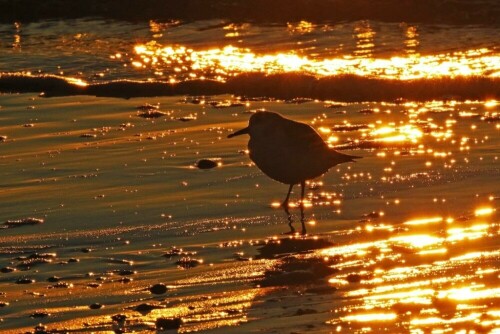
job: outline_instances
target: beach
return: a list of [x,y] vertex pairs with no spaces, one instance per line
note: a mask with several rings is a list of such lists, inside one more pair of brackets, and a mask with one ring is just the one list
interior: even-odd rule
[[[407,326],[414,329],[430,326],[465,328],[483,313],[494,324],[494,305],[498,303],[496,277],[498,221],[496,217],[498,166],[498,123],[480,119],[492,110],[488,104],[459,102],[398,105],[369,103],[340,104],[334,108],[317,100],[295,105],[278,101],[250,102],[238,107],[216,108],[208,104],[192,104],[179,97],[128,100],[86,97],[41,98],[32,94],[2,95],[2,134],[8,138],[2,142],[2,175],[6,176],[2,189],[3,220],[33,217],[44,220],[42,224],[5,228],[1,238],[3,263],[16,271],[2,274],[3,299],[10,304],[2,309],[3,331],[23,332],[42,322],[50,329],[81,331],[112,330],[114,314],[127,315],[126,326],[139,331],[151,328],[158,317],[180,317],[184,322],[179,331],[206,330],[236,326],[233,330],[281,332],[295,323],[304,331],[332,331],[338,326],[349,332],[365,323],[357,314],[382,312],[389,318],[370,326]],[[286,186],[266,178],[245,155],[246,138],[226,139],[230,131],[244,127],[253,109],[265,108],[321,128],[325,140],[334,136],[340,143],[368,132],[382,141],[371,149],[354,151],[364,158],[355,164],[341,165],[324,176],[319,184],[309,184],[306,194],[311,207],[305,207],[309,236],[290,235],[285,213],[271,206],[285,195]],[[431,298],[470,310],[446,315],[437,312],[432,323],[405,321],[406,310],[435,309]],[[313,280],[292,273],[309,271],[316,260],[324,261],[329,274]],[[261,258],[259,248],[285,239],[297,244],[300,250],[276,247]],[[140,105],[158,105],[164,116],[152,119],[141,117]],[[217,160],[218,166],[206,171],[194,166],[201,159]],[[353,131],[333,131],[346,122],[369,127]],[[161,282],[169,288],[163,295],[153,295],[148,289]],[[287,260],[305,262],[296,269],[282,269]],[[286,276],[265,287],[273,270]],[[142,303],[156,306],[144,314],[133,309]],[[31,254],[49,254],[45,261],[28,261]],[[458,284],[471,295],[463,300],[454,285]],[[328,242],[315,250],[314,242],[300,246],[302,240]],[[232,96],[214,96],[206,99],[220,101],[232,100]],[[35,280],[29,285],[15,283],[21,277]],[[46,282],[53,275],[61,278],[57,283]],[[400,293],[403,301],[396,302],[391,294]],[[462,319],[457,326],[446,317]],[[95,303],[103,305],[99,310],[88,308]],[[299,209],[291,209],[296,221]],[[384,125],[376,123],[383,115]],[[47,316],[34,317],[37,311]],[[292,201],[299,199],[295,190]]]
[[[219,16],[192,17],[187,7],[146,20],[123,10],[109,15],[107,7],[90,7],[98,17],[60,17],[57,10],[31,18],[21,9],[0,16],[0,87],[0,333],[149,333],[153,332],[254,333],[494,333],[500,329],[499,240],[499,101],[500,97],[498,31],[494,18],[474,9],[469,17],[457,15],[468,10],[463,2],[441,22],[438,16],[407,22],[399,15],[360,20],[344,13],[344,20],[319,17],[287,21],[291,16],[235,20],[238,11],[223,1],[214,4]],[[361,157],[354,163],[339,164],[305,185],[304,222],[308,232],[301,235],[300,186],[296,186],[290,197],[290,217],[280,206],[289,187],[265,176],[250,158],[247,135],[226,138],[247,125],[251,115],[266,110],[311,126],[332,150]],[[477,18],[491,18],[477,26]]]

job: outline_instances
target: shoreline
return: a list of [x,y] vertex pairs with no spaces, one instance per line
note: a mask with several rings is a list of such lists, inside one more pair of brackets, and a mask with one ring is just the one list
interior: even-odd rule
[[14,73],[2,73],[0,77],[0,93],[26,93],[30,92],[41,93],[46,97],[84,95],[123,98],[186,95],[213,95],[230,94],[248,97],[261,97],[281,99],[307,98],[323,100],[333,100],[345,102],[413,100],[417,101],[444,100],[477,100],[500,99],[500,78],[493,78],[470,76],[471,77],[439,78],[404,80],[373,78],[351,75],[342,75],[317,78],[311,75],[299,73],[276,74],[268,75],[257,73],[242,74],[222,82],[211,80],[191,80],[174,83],[143,81],[120,80],[96,83],[75,82],[71,79],[53,75],[29,75]]

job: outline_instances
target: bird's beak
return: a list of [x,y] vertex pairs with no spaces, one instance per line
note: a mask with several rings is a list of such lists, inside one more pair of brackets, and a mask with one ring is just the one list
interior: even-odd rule
[[237,136],[245,134],[249,134],[249,127],[247,127],[245,128],[240,130],[233,133],[227,136],[229,137],[226,138],[231,138]]

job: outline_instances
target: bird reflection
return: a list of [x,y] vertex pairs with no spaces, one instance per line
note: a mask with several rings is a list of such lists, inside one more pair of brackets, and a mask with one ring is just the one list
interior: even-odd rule
[[[289,208],[287,204],[286,206],[282,206],[287,217],[289,228],[290,226],[290,232],[284,234],[295,234],[296,232],[295,228],[293,226],[293,217],[289,210]],[[301,232],[304,236],[307,232],[305,225],[305,221],[304,206],[302,201],[301,201],[299,206],[300,210],[300,220],[302,228]],[[301,196],[303,199],[304,195],[304,189],[302,186],[302,192]]]
[[277,181],[290,185],[287,194],[281,205],[288,217],[290,227],[293,234],[292,218],[289,211],[289,199],[294,185],[300,184],[301,188],[300,207],[301,213],[302,233],[306,233],[304,218],[304,207],[305,181],[319,177],[332,167],[341,163],[352,162],[360,157],[343,154],[330,149],[317,132],[308,125],[285,118],[276,112],[260,111],[251,116],[247,127],[229,135],[228,138],[246,134],[250,135],[248,146],[250,158],[264,174]]

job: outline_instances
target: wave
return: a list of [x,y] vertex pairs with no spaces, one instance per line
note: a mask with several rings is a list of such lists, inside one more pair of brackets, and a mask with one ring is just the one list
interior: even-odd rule
[[90,17],[100,17],[127,20],[176,19],[187,21],[211,19],[225,19],[233,21],[272,22],[283,23],[304,20],[337,22],[341,21],[370,19],[391,22],[425,22],[455,24],[482,24],[499,25],[500,5],[496,0],[473,1],[459,0],[451,2],[447,0],[424,1],[420,0],[352,0],[348,1],[342,0],[214,0],[151,0],[146,2],[135,0],[74,0],[70,1],[52,0],[0,0],[0,22],[11,23],[16,20],[23,22],[47,19],[60,19]]
[[391,101],[404,99],[415,101],[442,100],[477,100],[500,99],[500,78],[492,77],[470,76],[404,80],[365,77],[353,75],[340,75],[317,78],[311,75],[300,73],[288,73],[267,75],[262,73],[244,73],[223,82],[211,80],[191,80],[174,83],[155,81],[141,81],[119,80],[102,83],[87,83],[77,79],[50,75],[33,75],[14,73],[2,73],[0,77],[0,93],[18,93],[37,92],[46,97],[82,95],[123,98],[186,95],[210,95],[231,94],[249,97],[265,97],[283,99],[305,98],[351,102],[366,101]]

